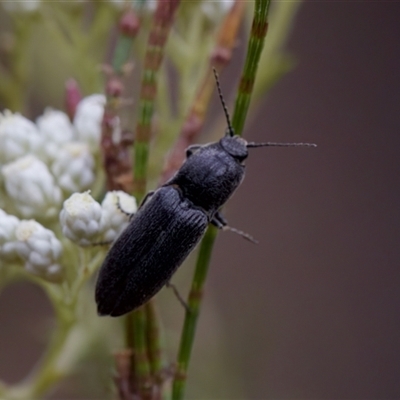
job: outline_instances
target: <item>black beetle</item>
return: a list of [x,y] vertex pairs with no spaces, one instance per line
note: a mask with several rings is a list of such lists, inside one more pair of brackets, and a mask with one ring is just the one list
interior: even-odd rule
[[[218,89],[228,124],[226,135],[217,142],[204,145],[192,145],[186,151],[187,159],[175,175],[166,183],[155,191],[148,194],[129,224],[110,249],[100,270],[96,286],[95,297],[99,315],[120,316],[137,308],[145,303],[167,284],[176,270],[183,262],[201,239],[210,222],[220,228],[228,227],[219,210],[235,191],[243,180],[245,170],[244,161],[248,156],[248,148],[266,146],[316,146],[308,143],[248,143],[242,138],[234,134],[216,76]],[[250,239],[248,235],[234,229],[229,228]]]

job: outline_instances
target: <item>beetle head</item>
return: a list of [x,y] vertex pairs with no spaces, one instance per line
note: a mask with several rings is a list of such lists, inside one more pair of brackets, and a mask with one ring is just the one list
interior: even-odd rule
[[233,136],[228,135],[222,138],[219,142],[221,146],[227,153],[240,162],[244,161],[248,156],[247,143],[244,139],[237,135]]

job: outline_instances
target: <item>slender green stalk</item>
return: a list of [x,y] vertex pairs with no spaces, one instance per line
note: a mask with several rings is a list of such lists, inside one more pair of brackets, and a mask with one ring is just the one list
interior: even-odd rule
[[[107,179],[107,190],[123,190],[129,193],[132,189],[132,170],[130,153],[123,141],[117,142],[113,141],[113,121],[118,117],[119,105],[123,89],[122,77],[123,69],[129,58],[131,46],[139,28],[139,21],[134,10],[128,9],[122,16],[119,22],[119,35],[112,60],[113,74],[109,75],[106,86],[107,100],[102,122],[102,135],[101,146],[103,154],[103,161]],[[126,347],[132,351],[129,380],[130,390],[144,399],[150,398],[153,381],[148,355],[146,331],[147,327],[147,319],[145,310],[143,307],[133,313],[128,314],[125,320],[125,339]],[[136,160],[136,170],[142,171],[147,168],[147,161],[139,156]],[[143,197],[143,193],[140,191],[135,194],[138,201]],[[146,116],[144,120],[149,122],[151,117]],[[152,321],[153,326],[156,321]],[[154,337],[154,342],[158,341]]]
[[133,336],[134,352],[133,356],[134,362],[133,366],[135,374],[134,378],[140,395],[144,399],[148,398],[151,387],[152,381],[150,365],[147,352],[146,329],[146,315],[144,307],[141,308],[132,313],[133,317]]
[[153,299],[146,303],[145,308],[146,315],[147,321],[147,335],[148,351],[152,375],[155,376],[156,380],[159,380],[163,367],[163,351],[161,340],[161,328],[160,319],[158,315],[158,311],[155,303]]
[[[140,95],[138,118],[135,141],[134,182],[134,194],[137,200],[141,201],[146,191],[149,150],[149,145],[151,134],[151,125],[157,88],[156,82],[158,73],[163,57],[165,44],[173,21],[174,15],[179,5],[180,0],[159,1],[154,15],[147,46]],[[146,322],[146,307],[141,308],[127,315],[126,328],[127,335],[133,330],[133,340],[127,336],[128,344],[133,348],[134,365],[132,365],[134,374],[138,384],[139,394],[146,399],[150,394],[152,376],[151,375],[151,367],[160,364],[160,355],[154,350],[159,344],[159,338],[153,338],[148,343],[147,339],[148,327],[147,322],[152,328],[157,324],[154,313],[147,314],[152,320]],[[150,330],[154,335],[156,330],[151,328]],[[149,356],[154,359],[150,365]]]
[[[202,294],[203,287],[209,267],[212,251],[217,234],[217,229],[214,227],[209,227],[201,243],[188,303],[190,311],[186,313],[184,325],[182,333],[178,358],[178,364],[173,386],[173,400],[179,400],[183,399],[186,382],[186,377],[195,335],[196,326],[201,304]],[[238,91],[236,103],[232,121],[232,125],[236,134],[241,134],[243,129],[244,124],[249,106],[254,82],[256,76],[258,64],[263,47],[268,24],[267,19],[270,0],[256,0],[252,28],[248,44],[247,54]]]
[[183,399],[186,381],[187,371],[193,345],[198,318],[200,311],[203,290],[209,266],[213,247],[217,233],[217,228],[210,226],[207,231],[201,243],[198,260],[196,265],[195,272],[188,300],[188,306],[189,310],[186,312],[182,336],[179,349],[178,360],[173,387],[173,400],[178,400]]
[[264,42],[268,27],[268,23],[267,19],[270,2],[270,0],[256,0],[255,5],[253,21],[248,45],[247,54],[239,86],[232,121],[232,125],[236,135],[242,135],[242,133],[250,102],[259,62],[264,45]]
[[145,59],[141,87],[138,120],[136,129],[135,148],[134,183],[134,191],[136,196],[140,199],[144,196],[146,189],[148,160],[149,156],[149,145],[151,134],[151,121],[154,110],[154,105],[157,89],[157,76],[164,54],[164,49],[173,21],[174,16],[181,0],[164,0],[158,2],[157,8],[154,15],[153,22],[149,36]]

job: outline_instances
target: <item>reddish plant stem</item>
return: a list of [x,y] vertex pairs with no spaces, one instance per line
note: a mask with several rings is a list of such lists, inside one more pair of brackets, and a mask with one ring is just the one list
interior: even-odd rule
[[122,190],[128,193],[132,191],[133,185],[132,166],[130,148],[133,143],[133,133],[126,131],[122,131],[120,125],[119,113],[118,112],[121,105],[124,88],[124,84],[122,80],[124,72],[124,65],[128,60],[130,52],[131,43],[138,31],[140,26],[139,21],[135,13],[132,9],[128,9],[123,13],[118,24],[119,36],[114,51],[113,56],[112,67],[108,67],[107,81],[105,87],[107,102],[104,111],[102,122],[101,147],[103,164],[106,176],[106,190]]
[[122,190],[128,193],[132,192],[132,184],[133,180],[132,173],[132,167],[130,147],[133,143],[133,133],[126,131],[121,131],[118,110],[120,106],[123,85],[119,76],[113,76],[108,79],[106,87],[107,98],[102,121],[102,128],[101,145],[104,169],[106,173],[106,188],[108,191],[113,190]]
[[[102,160],[106,177],[106,190],[122,190],[128,193],[132,193],[133,182],[131,154],[130,147],[133,143],[133,136],[131,132],[122,131],[120,126],[119,109],[123,101],[122,96],[124,89],[123,77],[127,68],[124,68],[129,59],[131,44],[139,29],[139,20],[132,9],[128,9],[123,14],[118,23],[119,35],[112,55],[112,66],[105,67],[106,75],[105,93],[107,98],[102,121],[101,146]],[[116,373],[114,380],[120,400],[136,400],[140,399],[138,395],[139,391],[135,366],[138,357],[134,352],[132,332],[129,332],[129,342],[126,349],[115,355]]]
[[131,374],[131,368],[132,352],[130,349],[118,352],[114,354],[115,362],[116,374],[114,377],[114,382],[117,389],[118,395],[119,400],[134,400],[138,398],[133,394],[136,390],[131,387],[131,382],[130,378]]

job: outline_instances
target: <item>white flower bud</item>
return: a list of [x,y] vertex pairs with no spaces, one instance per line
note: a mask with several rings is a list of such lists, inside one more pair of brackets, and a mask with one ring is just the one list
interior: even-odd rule
[[60,221],[62,228],[62,233],[73,242],[81,246],[87,246],[95,244],[101,241],[100,235],[101,233],[101,223],[102,209],[99,203],[97,203],[87,191],[83,193],[75,193],[65,201],[60,214]]
[[53,232],[45,228],[40,224],[33,220],[24,220],[19,223],[15,233],[17,240],[17,251],[19,255],[25,262],[25,269],[31,273],[51,282],[60,282],[63,278],[63,267],[57,262],[62,252],[62,245]]
[[10,199],[12,199],[16,208],[22,216],[28,218],[32,217],[49,218],[54,216],[58,213],[62,199],[62,194],[60,188],[56,186],[53,177],[44,163],[32,155],[28,155],[17,160],[2,167],[1,171],[4,178],[6,191]]
[[35,124],[18,113],[13,114],[9,111],[5,111],[2,115],[0,112],[0,164],[5,164],[25,155],[31,153],[38,154],[41,150],[43,144],[43,140]]
[[137,206],[135,198],[122,191],[113,191],[107,193],[102,203],[102,229],[103,235],[102,240],[106,242],[113,242],[119,234],[125,229],[129,222],[129,216],[125,213],[134,214],[137,210]]
[[104,107],[106,103],[106,97],[101,94],[94,94],[84,98],[78,103],[74,119],[74,125],[80,140],[88,144],[92,152],[98,152],[99,148],[101,133],[101,123],[104,112]]
[[15,260],[17,258],[16,243],[15,244],[16,239],[15,232],[17,227],[19,223],[19,219],[12,215],[6,213],[0,209],[0,259],[11,261]]
[[38,117],[36,121],[40,133],[44,139],[44,154],[51,160],[58,158],[59,145],[72,141],[74,138],[74,129],[68,117],[64,112],[47,108],[42,116]]
[[59,186],[65,191],[71,193],[88,189],[94,180],[94,160],[86,144],[78,142],[72,142],[63,145],[58,151],[57,157],[51,166],[51,170]]

